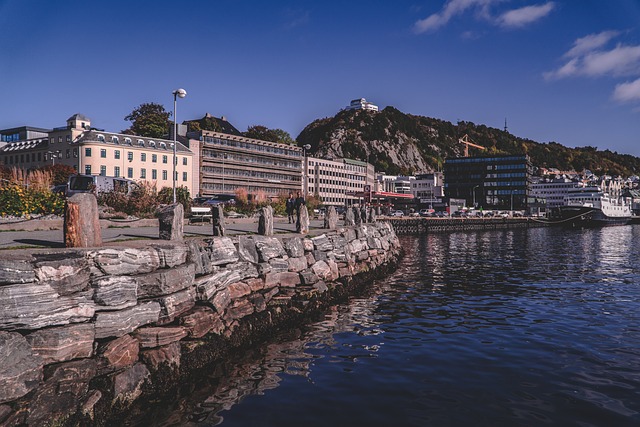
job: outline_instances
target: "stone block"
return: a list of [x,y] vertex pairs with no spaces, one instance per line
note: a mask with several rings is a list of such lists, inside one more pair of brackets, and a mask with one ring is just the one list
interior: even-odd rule
[[179,342],[175,342],[168,345],[156,348],[143,350],[141,356],[146,366],[147,366],[154,370],[158,370],[160,366],[165,365],[173,369],[179,368],[181,360],[181,346]]
[[258,266],[254,263],[249,262],[245,261],[239,261],[234,263],[226,265],[225,269],[231,270],[237,272],[242,281],[249,278],[258,278],[260,275],[258,270]]
[[71,296],[61,296],[49,285],[45,283],[26,283],[0,286],[0,328],[7,330],[16,330],[20,329],[33,330],[51,326],[84,322],[93,317],[95,310],[95,305],[87,292],[75,294]]
[[290,272],[279,272],[275,273],[268,273],[265,277],[265,288],[271,288],[275,286],[288,287],[294,287],[300,283],[300,277],[298,273]]
[[270,206],[266,206],[259,209],[258,214],[258,234],[265,236],[273,236],[273,208]]
[[227,307],[231,304],[231,299],[230,294],[224,289],[219,291],[215,294],[211,300],[212,304],[218,313],[222,315],[225,311]]
[[107,312],[100,312],[96,313],[95,328],[96,326],[96,339],[112,337],[119,337],[132,332],[144,325],[156,322],[160,319],[161,308],[159,302],[147,302],[136,306],[122,310]]
[[300,271],[301,283],[301,284],[306,285],[311,285],[315,283],[319,280],[319,277],[314,273],[312,269],[308,269],[301,272]]
[[31,347],[25,338],[21,334],[9,332],[0,331],[0,403],[8,402],[20,398],[28,393],[39,385],[43,378],[43,362],[41,358],[33,353]]
[[259,257],[259,262],[268,262],[270,259],[284,256],[286,252],[279,239],[272,237],[255,236],[255,244]]
[[235,300],[232,305],[228,307],[224,316],[225,320],[230,319],[237,320],[243,318],[252,314],[255,310],[255,308],[251,302],[247,299]]
[[332,271],[327,262],[320,260],[315,263],[311,268],[314,274],[320,278],[320,279],[329,281],[333,280],[333,275]]
[[271,267],[271,272],[281,272],[288,271],[289,269],[289,264],[287,259],[281,258],[273,258],[268,261],[268,262]]
[[369,248],[374,249],[380,249],[382,248],[382,244],[380,238],[374,237],[368,237],[367,240],[367,244]]
[[193,286],[195,274],[195,264],[191,263],[186,263],[173,268],[157,270],[153,272],[136,276],[135,279],[138,284],[138,298],[148,298],[171,294]]
[[130,275],[148,273],[159,268],[161,264],[158,252],[153,248],[146,247],[144,248],[125,248],[121,249],[109,248],[93,251],[88,254],[89,258],[93,260],[99,270],[108,275]]
[[324,222],[324,228],[332,230],[335,230],[337,227],[338,219],[338,215],[336,210],[334,206],[329,206],[325,215]]
[[187,330],[181,326],[173,326],[171,327],[166,326],[162,327],[146,327],[140,328],[133,333],[134,338],[136,338],[140,344],[140,348],[152,348],[164,346],[178,341],[187,336]]
[[252,278],[245,281],[250,288],[252,293],[253,292],[257,292],[263,289],[264,289],[264,280],[260,278]]
[[35,276],[39,282],[45,282],[57,291],[61,295],[66,296],[86,289],[89,285],[90,273],[90,265],[83,253],[67,251],[62,253],[42,254],[38,254],[34,255],[35,261]]
[[99,306],[99,310],[116,309],[121,309],[137,305],[138,291],[138,285],[135,278],[128,276],[104,276],[102,277],[93,279],[91,284],[94,290],[93,299]]
[[31,262],[33,259],[30,255],[26,256],[20,255],[12,255],[10,259],[0,259],[0,285],[35,282],[36,278],[34,268]]
[[156,212],[156,216],[158,217],[159,225],[159,238],[163,240],[182,241],[184,233],[184,208],[180,202],[168,205],[159,207]]
[[253,263],[257,263],[260,261],[258,252],[256,248],[255,241],[252,236],[240,235],[238,238],[238,249],[239,255],[241,260],[247,261]]
[[215,266],[233,263],[239,260],[239,254],[230,237],[215,237],[214,238],[205,240],[208,244],[208,250],[210,253],[211,265]]
[[187,336],[194,338],[200,338],[212,331],[216,333],[220,333],[224,326],[219,315],[210,308],[202,306],[192,308],[189,312],[180,317],[180,325],[184,327],[187,332]]
[[93,356],[93,348],[95,333],[94,325],[89,323],[83,323],[38,330],[26,336],[27,341],[31,346],[33,353],[41,357],[44,365],[81,358],[87,358]]
[[308,267],[307,260],[308,259],[304,256],[294,258],[290,258],[287,260],[288,264],[288,271],[296,272],[300,272]]
[[228,270],[222,270],[207,276],[203,276],[195,280],[195,284],[197,292],[197,300],[206,301],[210,299],[220,290],[224,288],[228,285],[242,280],[242,276],[238,271]]
[[228,285],[225,291],[229,294],[229,298],[232,300],[238,299],[250,294],[252,289],[245,283],[241,282],[237,282]]
[[163,324],[171,323],[177,316],[190,310],[196,304],[196,292],[194,288],[189,288],[172,294],[154,298],[153,300],[159,303],[161,307],[160,317],[158,323]]
[[283,238],[282,241],[283,246],[286,252],[289,257],[297,257],[304,256],[304,247],[303,240],[299,237],[292,237],[290,238]]
[[127,334],[103,344],[99,348],[100,358],[105,360],[110,370],[120,369],[132,365],[137,362],[139,354],[139,341],[131,336],[131,335]]
[[315,250],[320,251],[325,251],[323,252],[329,251],[334,249],[334,247],[331,241],[327,236],[328,235],[324,234],[321,235],[310,239],[313,241]]
[[314,249],[314,242],[310,239],[308,238],[304,238],[302,239],[304,251],[306,252],[313,251]]
[[129,404],[138,398],[142,393],[142,387],[145,381],[150,374],[146,366],[142,363],[136,363],[135,365],[121,372],[114,375],[113,379],[114,389],[114,403],[119,401],[126,405]]
[[266,303],[265,298],[262,294],[258,293],[248,296],[248,301],[252,304],[256,312],[262,312],[262,311],[266,310]]
[[172,242],[174,243],[158,244],[149,245],[157,251],[160,261],[160,268],[171,268],[186,263],[189,255],[189,245],[181,242]]

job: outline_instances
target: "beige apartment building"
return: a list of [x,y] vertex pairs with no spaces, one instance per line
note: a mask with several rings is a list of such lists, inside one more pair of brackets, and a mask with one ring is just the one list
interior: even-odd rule
[[[0,162],[7,167],[15,167],[27,170],[48,164],[64,164],[72,167],[81,174],[121,177],[137,181],[145,181],[156,186],[158,190],[164,187],[172,187],[173,141],[128,135],[92,129],[90,119],[80,114],[75,114],[67,120],[67,126],[56,128],[48,132],[48,137],[9,142],[0,149]],[[194,185],[194,169],[198,167],[199,162],[196,155],[178,141],[176,148],[176,187],[185,186],[193,196],[198,189]]]

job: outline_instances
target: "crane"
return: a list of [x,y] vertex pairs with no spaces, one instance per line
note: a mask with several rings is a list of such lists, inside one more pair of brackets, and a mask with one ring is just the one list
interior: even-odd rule
[[486,147],[473,143],[470,139],[466,133],[462,138],[459,139],[459,142],[465,144],[464,155],[465,157],[469,157],[469,146],[483,150],[486,150]]

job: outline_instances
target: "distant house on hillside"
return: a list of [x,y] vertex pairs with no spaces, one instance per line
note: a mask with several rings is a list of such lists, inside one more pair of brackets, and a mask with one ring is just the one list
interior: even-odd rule
[[349,106],[346,107],[347,110],[358,110],[363,109],[361,110],[379,111],[379,110],[378,106],[366,101],[365,97],[360,99],[356,99],[351,101]]

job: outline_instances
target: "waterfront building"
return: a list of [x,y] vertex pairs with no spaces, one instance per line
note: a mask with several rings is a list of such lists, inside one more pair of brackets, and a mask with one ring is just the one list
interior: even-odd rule
[[306,175],[308,182],[308,194],[319,196],[325,206],[349,206],[363,201],[366,185],[372,192],[375,174],[373,165],[366,162],[344,158],[332,160],[308,157]]
[[431,204],[441,202],[444,195],[444,177],[442,172],[434,172],[436,173],[422,174],[415,175],[415,180],[410,181],[411,187],[411,192],[415,198],[419,200],[420,204]]
[[412,182],[415,182],[416,178],[415,176],[388,175],[381,173],[376,176],[376,191],[401,194],[412,194]]
[[[67,120],[67,125],[49,130],[46,137],[10,142],[0,149],[0,161],[4,166],[22,169],[26,171],[49,164],[64,164],[72,167],[80,174],[121,177],[138,181],[145,181],[156,186],[158,190],[164,187],[172,187],[173,183],[172,177],[173,141],[169,140],[136,136],[104,131],[92,128],[90,119],[81,114],[75,114]],[[179,141],[176,147],[176,186],[186,186],[192,195],[194,190],[192,175],[194,169],[199,163],[197,156]]]
[[[199,170],[198,194],[202,197],[213,197],[221,195],[235,195],[239,189],[245,189],[250,197],[256,196],[274,199],[281,195],[302,190],[302,163],[303,157],[302,148],[296,146],[248,138],[234,132],[230,124],[226,129],[229,133],[201,129],[187,132],[188,145],[191,150],[198,153],[200,163]],[[222,118],[215,120],[226,122]]]
[[446,159],[444,166],[444,177],[445,197],[450,198],[464,199],[467,206],[472,206],[486,210],[527,210],[527,199],[530,189],[533,170],[529,157],[525,155],[515,156],[509,155],[507,156],[468,157]]
[[578,185],[578,181],[569,179],[562,177],[564,178],[544,179],[537,182],[532,182],[530,190],[530,197],[534,199],[545,200],[547,209],[562,206],[565,204],[564,200],[570,189],[574,188]]
[[379,110],[378,106],[373,104],[369,102],[364,98],[359,98],[361,99],[355,99],[350,102],[349,106],[346,107],[346,110],[358,110],[379,111]]

